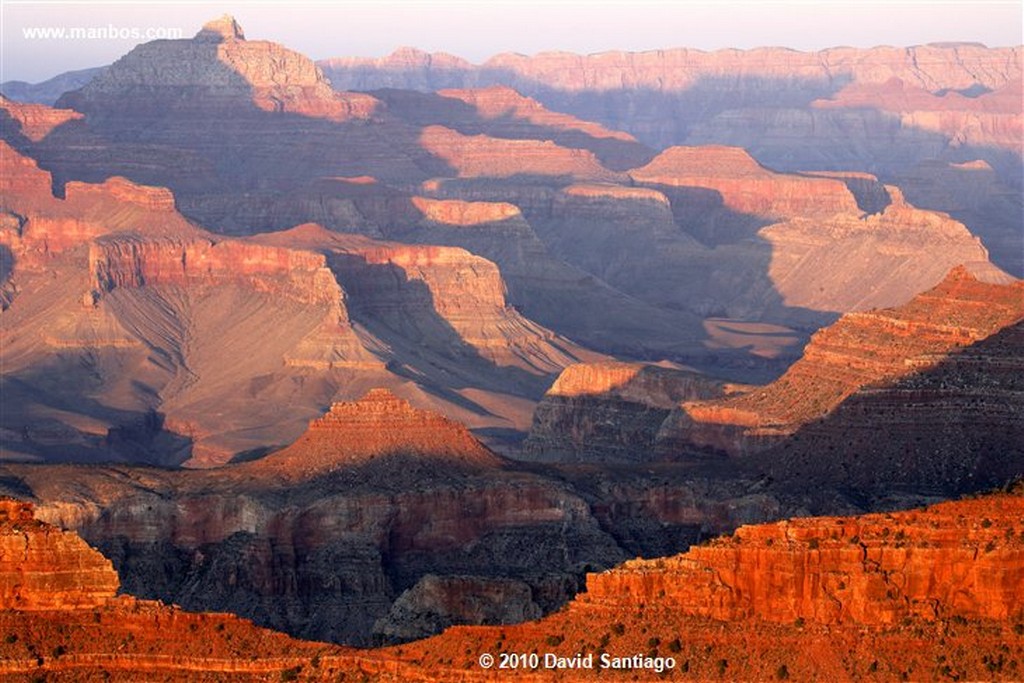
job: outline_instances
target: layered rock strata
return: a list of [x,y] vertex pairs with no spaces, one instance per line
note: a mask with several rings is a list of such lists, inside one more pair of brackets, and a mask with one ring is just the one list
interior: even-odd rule
[[949,496],[1000,484],[1024,474],[1023,425],[1019,417],[1023,396],[1018,378],[1022,364],[1019,342],[1024,312],[1021,284],[993,285],[981,283],[958,267],[936,288],[897,308],[849,315],[814,336],[801,359],[776,382],[745,394],[711,401],[683,403],[663,424],[658,441],[666,453],[698,449],[748,458],[748,465],[776,477],[782,487],[843,487],[869,497],[888,491],[917,491]]
[[455,627],[441,636],[402,648],[407,678],[416,679],[430,669],[433,680],[460,680],[462,665],[472,667],[480,653],[528,653],[534,648],[553,665],[522,671],[518,677],[532,681],[573,680],[594,675],[615,680],[735,678],[742,680],[830,679],[841,680],[948,677],[1013,679],[1024,669],[1024,646],[1019,633],[1024,624],[1020,592],[1024,582],[1024,547],[1019,532],[1024,499],[1019,494],[989,496],[903,512],[840,518],[807,518],[749,527],[678,556],[656,560],[633,560],[613,570],[588,576],[588,590],[561,612],[534,623],[502,627]]
[[105,603],[113,598],[119,586],[118,576],[109,560],[90,547],[76,533],[63,531],[34,519],[32,504],[0,497],[0,610],[32,611],[90,609]]
[[681,402],[721,396],[725,389],[721,383],[692,372],[637,363],[606,362],[591,364],[577,364],[566,369],[547,392],[535,411],[530,433],[524,445],[523,457],[533,460],[556,462],[645,462],[655,457],[656,438],[663,422]]

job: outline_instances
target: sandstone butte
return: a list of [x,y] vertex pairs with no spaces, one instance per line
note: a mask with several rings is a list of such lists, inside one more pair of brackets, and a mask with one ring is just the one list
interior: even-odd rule
[[[748,454],[775,445],[807,424],[826,417],[857,392],[880,391],[904,378],[923,373],[949,359],[954,363],[958,354],[970,352],[970,347],[1024,320],[1024,283],[1018,281],[1005,285],[982,283],[961,266],[956,268],[937,286],[899,307],[846,314],[836,323],[814,334],[801,359],[776,381],[747,393],[712,400],[684,402],[662,429],[662,438],[670,438],[736,455]],[[1017,402],[1012,392],[1005,398]]]
[[293,444],[259,460],[239,466],[236,471],[250,471],[262,477],[272,473],[284,479],[301,480],[342,468],[362,465],[392,457],[410,457],[432,462],[439,466],[450,465],[478,468],[499,467],[503,461],[478,442],[463,425],[431,411],[417,409],[386,389],[372,389],[357,401],[334,403],[328,412],[311,422],[307,431]]
[[[769,680],[1018,679],[1024,664],[1024,494],[1016,492],[990,494],[914,510],[849,517],[804,518],[746,527],[675,557],[630,561],[613,570],[587,576],[587,590],[557,614],[525,624],[487,627],[455,627],[434,638],[385,649],[355,651],[289,639],[228,615],[185,613],[163,605],[113,597],[116,577],[99,555],[68,533],[78,552],[107,567],[105,583],[92,602],[33,611],[0,610],[0,627],[7,636],[0,642],[0,672],[12,675],[60,674],[62,680],[90,679],[105,672],[118,681],[147,672],[167,680],[249,679],[275,672],[293,680],[337,680],[340,673],[378,681],[553,680]],[[20,548],[45,543],[36,537],[62,533],[33,520],[28,505],[5,500],[0,534],[17,537],[19,570],[27,574],[65,569],[68,555],[39,553],[26,568]],[[595,655],[595,667],[602,653],[610,657],[672,658],[663,675],[644,669],[562,670],[543,668],[544,656]],[[539,653],[539,669],[481,669],[479,655],[524,654]]]
[[443,125],[467,135],[484,134],[495,138],[516,139],[549,139],[563,147],[590,150],[609,169],[621,171],[641,165],[651,158],[653,152],[627,133],[609,129],[599,124],[546,108],[536,100],[522,95],[512,88],[497,85],[483,88],[443,89],[433,93],[391,89],[374,91],[373,95],[386,103],[389,112],[422,126]]
[[[158,40],[142,44],[105,70],[81,89],[62,96],[60,106],[87,112],[106,99],[122,109],[118,114],[151,114],[158,109],[183,112],[193,108],[214,111],[247,102],[254,111],[289,113],[335,121],[371,118],[379,103],[368,95],[334,92],[320,69],[307,57],[269,41],[247,41],[241,28],[232,17],[226,15],[208,23],[190,40]],[[192,89],[193,97],[179,97],[173,93]]]
[[685,401],[716,398],[736,388],[691,371],[641,363],[605,361],[596,363],[581,363],[570,366],[562,372],[535,409],[530,433],[524,444],[523,459],[557,462],[643,462],[655,456],[655,439],[662,424],[679,404]]

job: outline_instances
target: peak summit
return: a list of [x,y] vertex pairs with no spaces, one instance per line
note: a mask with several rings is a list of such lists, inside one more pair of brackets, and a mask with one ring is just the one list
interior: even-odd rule
[[228,40],[245,40],[244,31],[234,18],[230,15],[226,14],[218,18],[205,23],[200,31],[196,35],[194,39],[205,42],[222,42]]
[[431,411],[416,408],[387,389],[371,389],[359,400],[334,403],[328,412],[311,422],[308,431],[292,445],[252,464],[257,469],[274,469],[287,472],[292,476],[317,474],[347,466],[362,465],[381,457],[397,455],[410,456],[425,462],[495,466],[501,462],[476,440],[464,426]]

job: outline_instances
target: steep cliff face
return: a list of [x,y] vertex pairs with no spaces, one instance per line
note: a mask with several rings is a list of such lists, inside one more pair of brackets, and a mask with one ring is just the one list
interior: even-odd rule
[[[328,264],[346,291],[350,307],[358,320],[383,339],[398,335],[404,344],[412,344],[412,351],[426,351],[463,362],[481,360],[499,368],[517,368],[533,376],[555,373],[578,358],[596,355],[530,321],[506,303],[504,279],[494,263],[457,247],[403,244],[330,233],[317,226],[305,225],[284,233],[255,238],[264,244],[303,244],[326,255]],[[510,207],[418,201],[438,218],[453,213],[453,220],[467,222],[487,221],[495,211],[511,217],[519,213]]]
[[820,217],[843,213],[858,214],[858,208],[854,197],[844,184],[836,180],[774,173],[762,166],[742,148],[708,146],[704,147],[672,147],[661,153],[648,164],[629,173],[633,180],[646,185],[703,189],[711,206],[703,207],[706,211],[715,204],[728,210],[770,219],[795,216]]
[[[658,148],[683,142],[689,125],[724,112],[725,116],[745,109],[797,108],[847,87],[861,94],[860,106],[891,104],[893,83],[928,92],[942,109],[971,108],[972,95],[1014,87],[1021,77],[1021,53],[1019,48],[991,48],[970,44],[944,44],[911,47],[835,48],[810,53],[778,48],[706,52],[685,48],[638,53],[610,52],[585,56],[553,51],[533,56],[501,54],[478,66],[450,59],[433,62],[428,55],[402,50],[382,59],[332,58],[320,63],[336,88],[365,90],[384,85],[431,91],[437,81],[450,88],[502,84],[539,99],[547,106],[628,131]],[[674,109],[682,116],[672,117],[665,115]],[[879,90],[864,100],[864,91]],[[693,104],[692,108],[679,109],[681,103]]]
[[434,125],[423,128],[419,141],[424,148],[451,166],[455,171],[454,175],[465,178],[484,177],[500,178],[518,176],[558,179],[610,181],[620,180],[621,176],[604,168],[593,153],[587,150],[563,147],[550,140],[519,140],[499,138],[481,134],[468,136],[443,126]]
[[680,402],[721,396],[725,389],[721,383],[692,372],[637,363],[605,362],[569,366],[559,377],[536,408],[530,433],[524,445],[523,458],[552,462],[642,462],[655,458],[656,437],[663,422]]
[[94,290],[100,292],[147,286],[211,287],[231,283],[250,287],[255,290],[282,295],[310,305],[328,304],[339,308],[339,323],[346,322],[341,290],[320,254],[259,245],[233,240],[215,242],[209,238],[186,241],[156,240],[130,236],[97,239],[89,247],[89,267]]
[[493,654],[529,652],[535,648],[552,662],[517,676],[530,681],[571,680],[592,676],[631,680],[638,678],[772,680],[826,678],[833,680],[884,680],[919,677],[1014,678],[1024,666],[1021,600],[1024,547],[1018,533],[1024,500],[1019,494],[991,496],[937,505],[931,508],[881,515],[809,518],[739,529],[735,534],[668,559],[634,560],[608,572],[588,575],[588,589],[566,609],[537,622],[508,627],[457,627],[436,638],[409,645],[389,652],[409,669],[403,674],[412,680],[429,670],[434,680],[458,680],[483,651]]
[[485,134],[494,138],[516,139],[551,140],[561,147],[589,150],[610,170],[621,171],[641,165],[650,159],[653,153],[627,133],[607,129],[599,124],[547,109],[536,100],[522,95],[508,87],[496,86],[482,89],[444,89],[431,94],[408,90],[392,90],[374,91],[374,95],[387,104],[388,111],[420,126],[443,125],[466,135]]
[[147,460],[173,465],[191,458],[194,464],[216,464],[260,444],[230,435],[245,423],[277,444],[281,419],[298,435],[321,401],[329,401],[331,389],[322,382],[306,394],[307,407],[280,411],[270,399],[263,414],[253,410],[237,387],[248,385],[256,394],[294,396],[288,378],[311,371],[381,372],[382,366],[355,335],[340,287],[321,253],[214,237],[182,217],[175,209],[175,197],[165,188],[142,186],[114,176],[99,184],[68,182],[63,199],[52,196],[48,176],[31,159],[5,147],[0,203],[9,218],[0,238],[6,256],[3,288],[5,308],[5,391],[14,403],[4,414],[5,427],[13,430],[2,447],[16,457]]
[[[608,285],[590,264],[621,260],[636,252],[606,247],[622,246],[624,233],[633,238],[631,249],[648,228],[645,201],[615,203],[622,194],[657,197],[654,191],[603,184],[572,184],[561,190],[539,185],[523,185],[513,181],[483,181],[454,187],[451,180],[425,183],[425,195],[411,198],[417,215],[386,230],[389,237],[400,241],[457,246],[496,263],[507,286],[506,300],[526,317],[587,347],[607,353],[659,357],[695,349],[700,324],[694,317],[678,311],[659,309]],[[666,202],[657,204],[655,221],[665,218]],[[608,225],[608,213],[632,218]],[[529,221],[522,212],[531,210]],[[596,256],[585,263],[587,254]]]
[[[839,322],[815,334],[802,357],[778,381],[744,395],[711,401],[685,403],[664,425],[661,436],[741,456],[786,442],[763,459],[802,464],[805,476],[821,467],[833,480],[866,487],[869,480],[882,485],[903,485],[957,491],[979,477],[996,484],[1024,465],[1019,445],[1020,423],[1014,416],[1022,400],[1013,369],[1022,361],[1012,345],[1024,313],[1021,283],[993,285],[980,282],[962,268],[957,268],[938,286],[898,308],[846,315]],[[998,467],[990,463],[990,448],[1007,448]],[[888,437],[872,447],[870,434],[884,429]]]
[[607,573],[589,576],[587,594],[579,603],[603,607],[623,603],[623,595],[636,602],[660,596],[658,607],[722,621],[755,620],[788,624],[798,619],[825,624],[852,623],[878,627],[897,624],[907,616],[932,621],[953,617],[1006,622],[1023,617],[1021,603],[1024,586],[1024,546],[1015,526],[1024,512],[1024,497],[998,496],[991,499],[942,504],[926,510],[849,518],[809,518],[741,528],[734,534],[667,560],[631,561]]
[[[17,678],[66,675],[70,667],[75,676],[132,677],[151,675],[170,680],[222,680],[226,677],[274,676],[287,668],[308,666],[311,658],[327,649],[321,644],[301,642],[267,630],[254,627],[252,623],[227,614],[191,614],[157,602],[141,601],[128,596],[114,597],[120,583],[111,563],[76,534],[34,519],[32,504],[5,498],[0,500],[0,627],[6,635],[0,645],[0,677]],[[333,655],[348,654],[342,648],[329,648]]]
[[62,98],[63,105],[99,117],[112,103],[129,108],[116,113],[119,118],[129,113],[155,115],[160,111],[223,110],[245,102],[259,111],[296,114],[339,121],[370,116],[378,103],[367,95],[337,94],[313,62],[304,56],[269,41],[247,41],[240,26],[231,17],[207,23],[192,40],[159,40],[140,45],[80,89]]
[[[365,90],[384,85],[424,90],[505,85],[536,99],[547,107],[629,132],[657,150],[674,145],[729,145],[746,148],[763,164],[789,171],[834,169],[868,171],[891,183],[923,161],[961,163],[981,159],[992,166],[1018,209],[1011,213],[1016,227],[1020,203],[1022,53],[1019,47],[989,48],[974,44],[939,44],[899,48],[837,48],[807,53],[775,48],[705,52],[686,48],[638,53],[498,55],[480,66],[404,50],[382,59],[337,58],[320,62],[336,87]],[[1020,277],[1022,244],[1019,231],[991,240],[991,217],[956,216],[984,238],[998,265]],[[929,198],[911,197],[921,208],[943,210],[947,192]]]
[[[23,103],[15,102],[0,94],[0,116],[4,116],[16,123],[20,134],[32,142],[36,142],[42,139],[56,128],[70,121],[81,119],[83,114],[70,109],[57,109],[39,104]],[[8,126],[8,121],[4,120],[4,126]]]
[[119,586],[118,576],[109,560],[90,547],[76,533],[63,531],[34,519],[32,504],[0,497],[0,610],[32,611],[90,609],[103,604],[113,598]]

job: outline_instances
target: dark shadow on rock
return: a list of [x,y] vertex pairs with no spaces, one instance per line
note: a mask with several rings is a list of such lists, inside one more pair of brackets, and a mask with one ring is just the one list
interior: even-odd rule
[[[550,382],[550,374],[543,373],[533,374],[517,367],[498,365],[480,355],[438,311],[431,289],[423,282],[409,279],[403,269],[391,263],[371,263],[359,254],[334,252],[328,254],[328,264],[346,292],[351,317],[388,345],[397,361],[388,364],[391,371],[423,385],[425,389],[437,393],[446,400],[480,414],[488,412],[454,391],[461,388],[475,387],[539,398]],[[424,377],[430,378],[433,382],[423,383]]]
[[806,425],[777,446],[749,459],[750,467],[770,474],[782,490],[834,489],[876,500],[888,494],[947,497],[987,490],[1024,475],[1024,353],[1024,323],[1017,323],[975,344],[951,354],[931,368],[882,386],[864,388],[843,402],[825,418]]
[[578,129],[542,125],[510,114],[493,117],[484,117],[471,105],[455,97],[447,97],[439,93],[428,93],[411,90],[372,90],[368,93],[384,101],[392,112],[409,122],[420,126],[441,125],[468,136],[482,134],[497,138],[514,139],[550,140],[563,147],[589,150],[610,170],[623,171],[646,164],[655,155],[651,149],[635,141],[612,137],[598,137]]
[[[166,430],[163,415],[154,408],[124,409],[103,405],[91,395],[98,381],[86,361],[71,354],[64,354],[45,364],[37,364],[24,371],[5,374],[0,380],[0,391],[5,407],[0,413],[3,422],[0,426],[7,435],[0,447],[15,458],[39,458],[46,462],[76,462],[83,463],[128,462],[166,466],[176,466],[191,456],[192,438]],[[106,426],[104,433],[95,430],[96,423]],[[90,429],[82,429],[81,422],[89,423]]]

